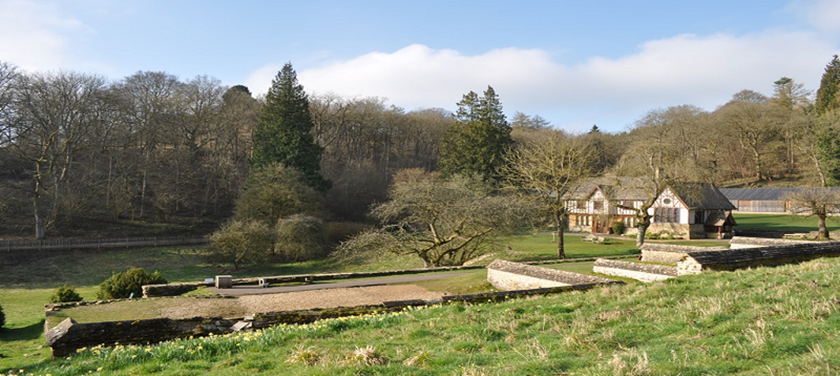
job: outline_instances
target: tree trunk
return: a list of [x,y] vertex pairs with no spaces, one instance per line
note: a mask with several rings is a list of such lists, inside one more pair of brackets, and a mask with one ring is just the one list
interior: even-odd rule
[[640,222],[638,226],[638,231],[636,243],[636,248],[641,249],[644,243],[645,239],[645,235],[647,230],[649,226],[649,224],[645,224],[644,222]]
[[817,239],[828,239],[830,238],[828,228],[827,230],[826,223],[826,215],[824,214],[818,216],[818,232]]
[[555,216],[555,223],[557,227],[558,259],[565,259],[565,255],[564,232],[564,228],[563,213],[558,212]]

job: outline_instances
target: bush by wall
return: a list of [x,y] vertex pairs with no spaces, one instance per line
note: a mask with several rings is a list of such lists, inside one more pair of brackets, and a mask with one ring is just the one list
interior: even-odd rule
[[66,285],[63,286],[60,286],[50,298],[48,302],[53,303],[76,302],[84,300],[83,298],[76,292],[74,288]]
[[114,273],[111,277],[100,284],[100,290],[97,295],[97,298],[102,300],[128,298],[132,296],[139,298],[142,297],[142,286],[153,284],[164,284],[169,282],[158,272],[148,273],[144,268],[131,268],[124,272],[120,273]]

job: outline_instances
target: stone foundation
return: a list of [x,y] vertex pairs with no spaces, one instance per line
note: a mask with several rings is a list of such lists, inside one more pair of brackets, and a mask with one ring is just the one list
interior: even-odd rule
[[589,284],[594,284],[613,283],[614,281],[608,279],[534,266],[501,260],[497,260],[487,266],[487,278],[489,283],[498,289],[508,291],[541,288],[569,286]]
[[736,249],[724,251],[714,251],[692,252],[688,253],[686,259],[677,264],[679,275],[690,274],[698,274],[705,270],[732,270],[752,267],[780,265],[805,261],[823,257],[835,257],[840,256],[840,242],[806,242],[808,243],[756,248]]
[[[244,318],[226,318],[198,317],[189,319],[175,320],[166,318],[141,320],[92,323],[78,323],[69,318],[54,327],[49,327],[49,320],[45,325],[45,337],[54,357],[62,357],[74,353],[78,348],[100,345],[110,346],[116,344],[147,344],[182,338],[205,336],[211,334],[225,334],[241,330],[262,329],[281,324],[305,324],[324,319],[401,311],[409,307],[424,306],[437,304],[501,302],[514,298],[545,295],[589,289],[601,284],[590,283],[571,286],[473,294],[445,296],[438,300],[419,300],[389,301],[379,305],[296,311],[263,313]],[[66,305],[48,305],[50,310],[57,310]],[[93,302],[84,302],[90,304],[102,304]],[[621,283],[616,280],[609,283]]]
[[688,252],[703,251],[713,251],[728,250],[728,247],[703,247],[689,246],[648,243],[644,243],[641,249],[642,253],[641,261],[669,264],[675,264],[686,258]]
[[804,244],[813,243],[813,241],[767,238],[756,237],[736,236],[730,240],[730,248],[733,249],[756,248],[788,245],[795,244]]
[[652,282],[664,280],[678,276],[676,267],[672,267],[660,265],[655,265],[613,260],[598,259],[593,266],[593,271],[597,273],[614,276],[634,279],[644,282]]

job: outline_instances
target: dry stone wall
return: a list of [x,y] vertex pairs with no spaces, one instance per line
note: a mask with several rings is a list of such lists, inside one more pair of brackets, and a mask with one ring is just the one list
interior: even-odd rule
[[728,250],[729,248],[724,246],[718,247],[702,247],[678,245],[661,244],[655,243],[644,243],[641,249],[642,253],[641,261],[648,262],[652,262],[668,264],[675,264],[686,258],[688,252],[701,251],[713,251]]
[[797,244],[804,244],[813,243],[812,241],[769,238],[752,237],[740,236],[734,236],[730,242],[730,249],[737,249],[754,248],[778,246]]
[[756,248],[736,249],[725,251],[690,252],[685,259],[677,264],[679,275],[690,274],[698,274],[705,270],[732,270],[750,267],[779,265],[804,261],[824,257],[835,257],[840,256],[840,242],[806,242],[808,243]]
[[593,266],[593,271],[597,273],[614,276],[629,278],[645,282],[652,282],[664,280],[678,276],[676,267],[646,264],[633,262],[612,260],[598,259]]
[[557,270],[501,260],[497,260],[487,266],[487,278],[489,283],[498,289],[508,291],[552,287],[570,286],[587,284],[612,283],[613,281],[608,279],[576,273]]

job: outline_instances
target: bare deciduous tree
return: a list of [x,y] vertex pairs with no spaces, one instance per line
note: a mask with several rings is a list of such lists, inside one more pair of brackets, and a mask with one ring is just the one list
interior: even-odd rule
[[814,188],[812,189],[802,189],[792,192],[785,196],[785,200],[789,202],[789,210],[792,214],[799,215],[813,216],[818,218],[818,226],[817,239],[828,239],[830,236],[826,224],[827,216],[840,213],[840,192],[824,188]]
[[542,136],[520,146],[507,155],[507,160],[503,172],[509,183],[519,189],[539,198],[543,208],[548,214],[557,230],[558,240],[558,258],[565,258],[565,253],[563,236],[567,211],[565,203],[566,196],[573,193],[583,180],[593,176],[596,162],[593,151],[586,139],[579,136],[570,136],[558,131],[549,131]]
[[529,205],[513,197],[493,193],[488,185],[477,177],[471,178],[456,175],[446,180],[438,173],[431,173],[418,169],[398,171],[390,191],[391,200],[373,208],[373,215],[383,222],[384,227],[363,233],[343,243],[340,247],[346,252],[371,249],[382,249],[400,254],[415,255],[423,260],[426,267],[450,265],[460,265],[482,253],[497,235],[508,233],[522,223],[522,217],[529,215]]

